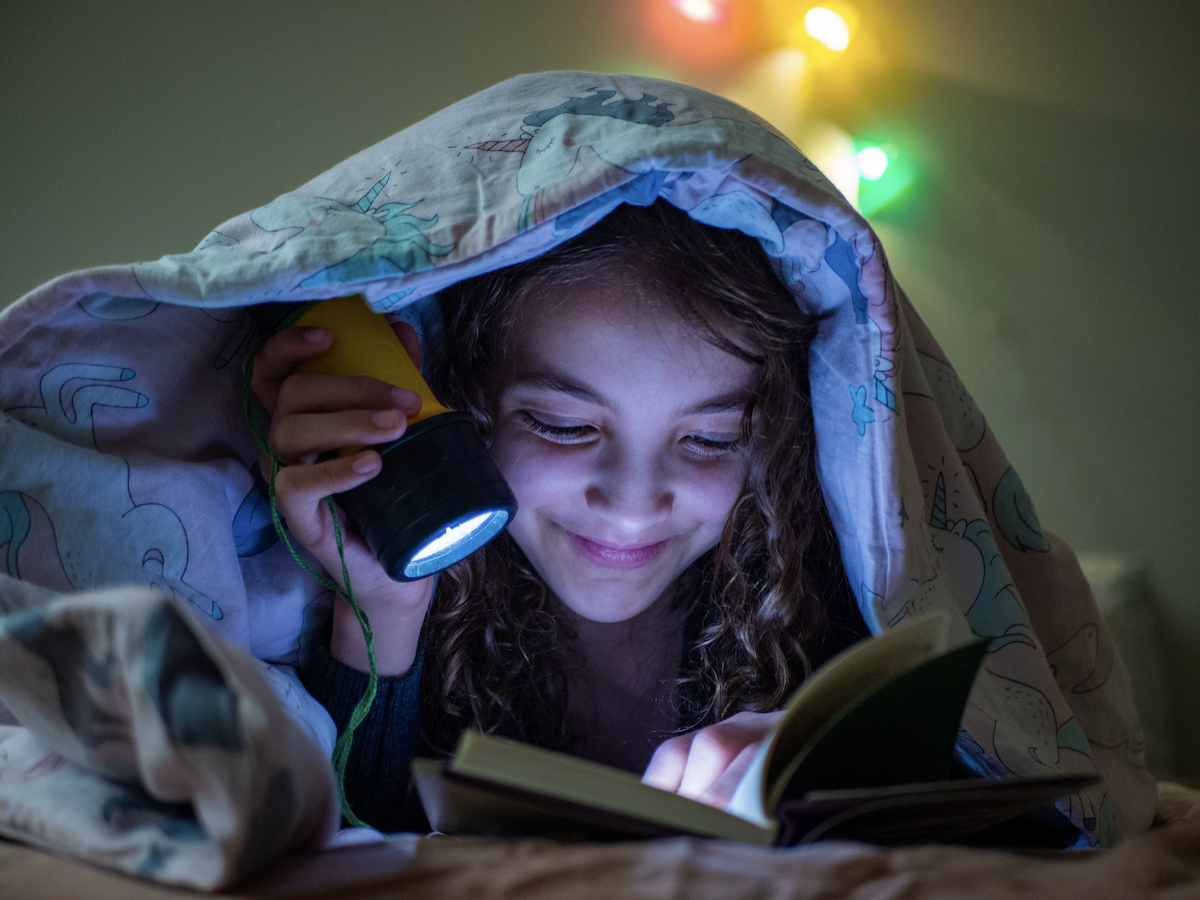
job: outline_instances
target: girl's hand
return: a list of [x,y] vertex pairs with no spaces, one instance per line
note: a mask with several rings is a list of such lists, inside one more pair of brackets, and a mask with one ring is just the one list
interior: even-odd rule
[[[324,376],[293,372],[297,363],[331,348],[333,337],[328,329],[291,327],[269,338],[256,356],[251,388],[271,416],[267,439],[283,465],[275,479],[276,503],[295,539],[313,555],[335,581],[342,585],[343,577],[331,512],[324,498],[363,484],[379,473],[383,463],[377,451],[366,449],[345,458],[327,454],[343,446],[378,444],[400,438],[407,426],[407,417],[420,411],[420,396],[369,377]],[[432,579],[402,584],[391,579],[353,527],[348,528],[339,510],[346,564],[356,599],[371,620],[375,633],[377,662],[381,675],[401,675],[411,667],[421,623],[432,592]],[[369,666],[364,639],[349,603],[335,603],[331,651],[340,661],[366,672]],[[407,325],[393,326],[418,365],[420,356],[415,332]],[[267,473],[271,464],[265,453],[260,463]]]
[[677,793],[718,808],[725,808],[763,740],[783,715],[783,711],[768,713],[741,712],[711,726],[666,740],[657,748],[643,776],[643,783],[664,790]]

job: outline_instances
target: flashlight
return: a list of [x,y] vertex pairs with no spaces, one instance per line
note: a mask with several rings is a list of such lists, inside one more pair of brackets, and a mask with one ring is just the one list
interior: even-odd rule
[[[371,480],[338,496],[338,502],[390,576],[397,581],[413,581],[432,575],[471,554],[502,532],[516,512],[516,499],[496,465],[471,417],[449,409],[437,400],[383,315],[373,312],[362,297],[355,295],[301,304],[270,303],[250,308],[250,314],[260,334],[265,336],[290,325],[328,328],[335,336],[329,351],[302,361],[295,371],[329,375],[367,375],[419,394],[422,402],[420,412],[409,418],[405,433],[398,440],[373,447],[382,457],[382,470]],[[360,447],[346,447],[337,452],[344,456],[359,452]]]

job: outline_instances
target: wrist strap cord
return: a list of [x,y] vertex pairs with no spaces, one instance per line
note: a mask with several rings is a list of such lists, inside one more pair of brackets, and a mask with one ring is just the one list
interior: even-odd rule
[[332,756],[343,817],[354,827],[369,827],[356,816],[347,800],[344,787],[345,771],[355,731],[369,712],[377,693],[378,679],[372,629],[367,616],[355,599],[345,558],[343,535],[334,501],[330,495],[324,498],[332,518],[335,539],[341,563],[343,588],[325,574],[313,568],[299,553],[288,534],[276,505],[275,478],[282,466],[278,457],[267,441],[254,406],[251,385],[255,357],[263,341],[257,340],[249,349],[244,370],[243,393],[243,408],[248,425],[259,449],[270,460],[270,471],[267,475],[269,508],[276,533],[295,561],[324,587],[348,602],[360,626],[365,641],[369,663],[368,681],[364,692],[352,711],[348,722],[336,741]]

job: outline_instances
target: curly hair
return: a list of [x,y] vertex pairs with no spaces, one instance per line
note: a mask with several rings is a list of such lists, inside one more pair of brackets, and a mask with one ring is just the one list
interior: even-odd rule
[[[621,206],[584,233],[539,258],[459,283],[441,293],[445,336],[431,358],[431,386],[446,403],[472,415],[489,442],[498,387],[493,377],[526,298],[539,286],[565,287],[602,267],[619,267],[642,283],[647,302],[658,303],[706,341],[758,368],[757,388],[743,415],[741,443],[748,458],[748,476],[715,548],[699,558],[675,582],[672,603],[687,604],[690,632],[674,693],[679,730],[691,730],[743,710],[766,711],[778,708],[814,666],[863,633],[816,477],[815,437],[808,392],[808,348],[818,328],[814,319],[802,313],[755,240],[742,233],[701,224],[662,200],[648,207]],[[473,728],[565,750],[575,741],[567,723],[567,654],[573,632],[559,602],[508,534],[442,573],[429,616],[421,719],[426,741],[435,752],[449,753],[464,729]]]

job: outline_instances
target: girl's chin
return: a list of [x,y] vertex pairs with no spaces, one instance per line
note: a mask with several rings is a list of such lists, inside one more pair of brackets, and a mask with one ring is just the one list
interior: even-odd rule
[[609,624],[623,622],[634,618],[643,612],[653,604],[654,598],[648,599],[644,602],[630,603],[628,594],[617,601],[605,597],[583,596],[575,594],[560,599],[565,606],[582,619],[592,622]]
[[576,577],[550,581],[551,589],[561,602],[576,615],[590,622],[603,623],[614,623],[627,621],[638,616],[650,608],[670,583],[656,580],[651,583],[618,578],[605,580]]

